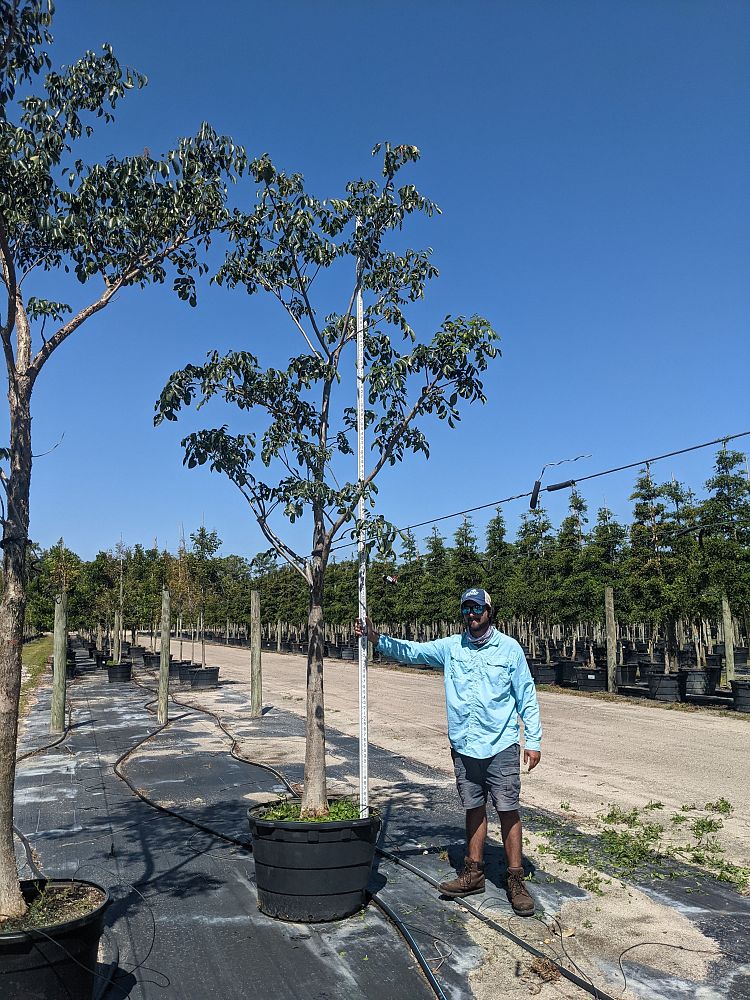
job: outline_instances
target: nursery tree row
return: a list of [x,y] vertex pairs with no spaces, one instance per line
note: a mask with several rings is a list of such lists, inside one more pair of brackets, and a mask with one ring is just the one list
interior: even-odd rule
[[[634,485],[632,523],[620,523],[603,507],[592,516],[581,493],[571,489],[568,513],[555,532],[544,508],[526,512],[514,539],[508,539],[503,513],[498,508],[481,540],[469,517],[463,520],[448,540],[435,528],[420,544],[412,533],[404,532],[398,557],[372,551],[367,578],[371,615],[379,622],[427,622],[456,620],[458,593],[477,582],[491,592],[498,617],[544,620],[565,625],[603,620],[603,587],[613,586],[619,620],[657,624],[672,618],[717,618],[723,592],[736,615],[747,618],[750,607],[750,489],[742,453],[721,449],[701,500],[680,482],[658,483],[650,469],[642,469]],[[273,553],[259,553],[254,559],[218,554],[222,542],[216,532],[201,527],[174,553],[138,544],[100,552],[92,562],[82,561],[61,542],[44,552],[34,548],[29,557],[30,586],[27,625],[40,629],[52,628],[53,595],[66,588],[71,625],[108,624],[119,606],[122,583],[123,621],[127,627],[149,627],[159,620],[162,586],[169,585],[173,606],[187,629],[204,622],[210,629],[247,621],[251,589],[260,590],[263,621],[305,622],[309,597],[304,581],[294,570],[279,565]],[[356,616],[357,564],[353,556],[331,564],[327,579],[327,619],[330,624],[347,624]]]

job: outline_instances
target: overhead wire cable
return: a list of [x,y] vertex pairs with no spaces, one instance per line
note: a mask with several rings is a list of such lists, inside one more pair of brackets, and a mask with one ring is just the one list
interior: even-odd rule
[[[723,435],[716,439],[622,465],[573,479],[540,487],[537,492],[555,492],[578,484],[582,482],[638,467],[668,458],[698,450],[717,444],[726,444],[726,442],[750,435],[750,430],[730,435]],[[398,528],[399,533],[457,517],[496,507],[515,500],[533,497],[535,490],[533,489],[490,502],[418,522]],[[355,546],[356,542],[352,541],[331,547],[331,552]],[[562,463],[546,463],[545,468],[553,466]]]

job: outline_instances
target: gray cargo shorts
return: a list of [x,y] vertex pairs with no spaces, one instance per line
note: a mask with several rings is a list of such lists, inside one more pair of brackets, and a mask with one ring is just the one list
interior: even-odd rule
[[477,759],[463,755],[451,748],[458,793],[463,807],[467,810],[486,805],[489,792],[495,808],[499,812],[507,812],[519,809],[520,783],[520,744],[513,744],[492,757],[484,759]]

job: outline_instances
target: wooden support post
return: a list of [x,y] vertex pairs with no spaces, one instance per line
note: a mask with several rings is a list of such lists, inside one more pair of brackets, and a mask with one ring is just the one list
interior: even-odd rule
[[63,734],[65,727],[66,684],[67,638],[67,594],[63,592],[55,597],[54,606],[53,673],[53,684],[50,723],[50,734]]
[[607,655],[607,690],[612,693],[617,693],[617,637],[613,593],[613,587],[605,586],[605,613],[607,637],[606,641]]
[[726,681],[729,682],[735,678],[734,649],[734,636],[732,616],[727,594],[723,592],[722,597],[722,614],[725,650],[724,656],[725,660]]
[[259,590],[252,590],[250,596],[250,639],[251,661],[251,709],[250,714],[252,718],[259,718],[262,714],[262,680],[261,647],[260,598]]
[[157,719],[160,725],[165,725],[168,721],[169,666],[170,660],[170,594],[168,589],[164,588],[162,593],[160,664],[158,694],[158,706]]
[[121,659],[121,626],[120,615],[117,610],[114,614],[113,639],[112,659],[115,664],[120,663]]

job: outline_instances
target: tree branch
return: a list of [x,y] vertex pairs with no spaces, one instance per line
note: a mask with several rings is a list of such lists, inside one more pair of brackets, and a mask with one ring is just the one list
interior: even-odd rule
[[[319,351],[315,348],[301,324],[298,318],[293,312],[289,306],[284,300],[280,293],[261,279],[261,284],[265,287],[267,291],[271,291],[277,298],[297,327],[312,353],[317,357],[322,360],[322,356]],[[329,356],[327,349],[325,353]]]
[[[414,418],[423,402],[437,383],[439,379],[435,379],[435,381],[426,385],[410,411],[400,422],[390,436],[378,460],[369,475],[362,481],[361,486],[357,493],[356,502],[374,480],[391,455],[399,438]],[[340,515],[329,533],[332,540],[344,524],[351,518],[354,508],[354,503]]]
[[270,527],[267,520],[267,513],[261,499],[253,495],[253,488],[247,481],[243,484],[237,480],[233,480],[250,507],[265,537],[284,560],[301,575],[309,586],[312,582],[307,572],[305,560],[278,538],[274,531]]
[[[291,256],[293,267],[298,280],[300,293],[302,296],[314,331],[319,343],[328,356],[330,356],[326,343],[319,330],[309,298],[306,290],[304,281],[299,269],[296,254],[292,253]],[[282,225],[285,237],[288,243],[288,233],[285,220],[283,220],[275,198],[267,181],[266,188],[272,204]]]
[[99,298],[81,310],[65,324],[57,330],[53,336],[43,344],[34,357],[29,367],[29,371],[35,379],[52,352],[58,347],[84,322],[92,316],[106,307],[111,299],[124,283],[125,279],[121,277],[114,282],[106,285],[105,290]]
[[161,263],[173,252],[196,237],[197,233],[190,235],[189,229],[183,229],[174,240],[159,253],[151,257],[142,257],[136,261],[122,274],[111,282],[104,272],[101,272],[105,285],[105,291],[97,300],[86,307],[59,329],[40,349],[35,356],[30,366],[30,370],[36,378],[45,362],[57,347],[84,322],[97,312],[106,307],[111,299],[122,287],[135,281],[143,274],[145,269]]

